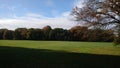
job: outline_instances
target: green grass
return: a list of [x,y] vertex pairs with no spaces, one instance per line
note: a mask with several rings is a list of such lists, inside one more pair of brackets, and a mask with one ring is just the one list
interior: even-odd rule
[[0,40],[0,68],[120,68],[119,64],[120,62],[120,46],[113,46],[113,44],[112,43],[98,42],[79,42],[55,41],[37,41],[15,40]]
[[120,46],[113,46],[113,43],[99,42],[71,42],[67,41],[69,42],[61,41],[28,41],[22,40],[24,41],[19,41],[13,40],[15,41],[11,40],[0,40],[0,46],[4,46],[17,47],[29,48],[36,49],[45,49],[54,50],[65,51],[69,52],[84,53],[99,54],[115,55],[120,55]]

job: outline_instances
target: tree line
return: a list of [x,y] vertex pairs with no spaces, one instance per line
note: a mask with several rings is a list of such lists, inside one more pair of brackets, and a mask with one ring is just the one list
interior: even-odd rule
[[68,30],[61,28],[55,28],[53,29],[49,26],[45,26],[45,27],[41,29],[37,28],[32,28],[28,29],[26,28],[18,28],[14,30],[2,29],[0,29],[0,39],[3,40],[53,40],[57,41],[55,40],[60,41],[85,41],[100,42],[112,42],[114,40],[114,36],[113,31],[109,29],[110,30],[105,30],[97,28],[98,29],[90,29],[87,27],[78,26],[72,27],[72,28]]

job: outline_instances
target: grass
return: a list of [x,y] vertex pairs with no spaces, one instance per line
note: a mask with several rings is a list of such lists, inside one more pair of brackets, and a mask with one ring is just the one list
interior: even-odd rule
[[113,44],[112,43],[98,42],[74,42],[56,41],[31,41],[21,40],[23,41],[17,40],[0,40],[0,68],[120,68],[119,64],[120,62],[120,46],[113,46]]
[[11,40],[0,40],[0,46],[4,46],[17,47],[29,48],[36,49],[47,49],[52,50],[65,51],[70,52],[83,53],[98,54],[113,55],[119,55],[120,57],[120,46],[113,46],[113,43],[99,42],[72,42],[58,41],[24,41],[26,40],[21,41],[17,40],[19,41],[13,40],[15,41]]

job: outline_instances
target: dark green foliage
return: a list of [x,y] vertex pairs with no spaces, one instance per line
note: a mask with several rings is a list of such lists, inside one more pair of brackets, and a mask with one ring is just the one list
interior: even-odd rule
[[30,40],[43,40],[44,38],[44,34],[42,30],[40,29],[29,29],[28,32],[27,38]]
[[114,44],[115,46],[119,44],[120,44],[120,38],[119,37],[115,37],[114,40]]
[[87,41],[100,42],[112,42],[114,37],[113,31],[112,30],[108,30],[96,29],[88,29],[87,27],[83,27],[77,26],[75,27],[71,29],[70,28],[71,35],[71,39],[74,41]]
[[8,29],[0,29],[0,39],[3,39],[3,35],[5,31],[6,30]]
[[7,39],[8,40],[13,39],[14,32],[11,30],[5,30],[3,34],[3,39]]
[[118,28],[118,32],[117,30],[116,35],[114,38],[114,44],[115,46],[120,44],[120,25]]
[[51,29],[49,36],[51,40],[68,40],[69,36],[69,31],[65,30],[61,28],[56,28],[52,30]]
[[53,29],[49,26],[47,26],[42,29],[37,29],[33,28],[29,29],[23,28],[18,28],[14,31],[9,30],[5,29],[0,29],[0,39],[9,39],[24,40],[54,40],[69,41],[85,41],[100,42],[111,42],[115,39],[113,39],[114,37],[113,30],[105,30],[97,28],[98,29],[88,29],[88,27],[86,27],[76,26],[70,29],[71,30],[66,30],[61,28],[57,28]]
[[15,30],[14,34],[14,38],[17,40],[26,40],[27,38],[27,29],[25,28],[19,28]]
[[114,36],[113,31],[111,30],[107,30],[97,29],[93,29],[95,30],[90,30],[88,31],[89,35],[88,33],[89,37],[88,35],[88,41],[100,42],[104,42],[102,41],[106,42],[110,42],[111,41],[112,43]]

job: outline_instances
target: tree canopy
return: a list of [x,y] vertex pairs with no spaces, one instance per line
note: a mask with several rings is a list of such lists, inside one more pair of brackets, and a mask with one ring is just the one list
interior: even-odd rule
[[89,27],[93,26],[92,27],[102,28],[106,29],[105,28],[109,29],[107,28],[111,28],[115,30],[117,34],[116,37],[118,38],[119,42],[117,43],[120,43],[120,39],[119,41],[120,38],[120,0],[84,0],[83,4],[85,5],[82,7],[83,8],[77,6],[73,8],[72,13],[73,17],[74,15],[75,20],[81,23],[81,21],[85,23],[83,24],[88,26]]
[[9,40],[15,40],[13,39],[18,40],[47,40],[62,41],[85,41],[100,42],[109,42],[113,41],[113,39],[114,35],[112,30],[107,30],[97,29],[98,30],[100,31],[96,31],[96,29],[90,29],[87,28],[89,27],[78,26],[72,27],[72,28],[68,30],[61,28],[55,28],[53,29],[49,26],[45,26],[45,27],[41,29],[37,28],[29,28],[31,29],[23,28],[18,28],[14,30],[2,29],[0,29],[0,39]]

